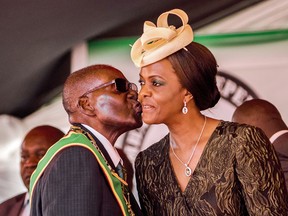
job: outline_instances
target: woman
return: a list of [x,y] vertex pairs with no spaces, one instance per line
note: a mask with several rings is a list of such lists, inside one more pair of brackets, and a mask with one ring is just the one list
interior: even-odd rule
[[[140,76],[141,91],[139,93],[139,99],[142,104],[143,112],[143,121],[148,124],[157,124],[164,123],[169,128],[169,134],[147,149],[139,153],[135,162],[137,186],[141,205],[145,215],[260,215],[288,215],[287,198],[287,192],[278,159],[273,148],[268,139],[260,129],[251,126],[213,119],[202,115],[200,111],[213,107],[218,102],[220,95],[216,83],[217,64],[213,55],[206,47],[194,42],[192,29],[187,23],[189,18],[183,11],[176,9],[160,15],[157,21],[157,26],[150,22],[145,22],[143,35],[134,44],[131,51],[131,57],[136,66],[141,67]],[[181,18],[183,25],[177,29],[167,24],[168,14],[174,14]]]

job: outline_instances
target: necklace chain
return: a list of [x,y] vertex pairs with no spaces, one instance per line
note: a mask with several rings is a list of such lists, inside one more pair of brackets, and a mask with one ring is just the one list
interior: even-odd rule
[[206,125],[206,116],[204,116],[204,123],[199,136],[195,145],[190,156],[188,161],[186,162],[188,163],[184,163],[176,154],[173,148],[172,143],[174,143],[174,141],[171,136],[171,133],[170,136],[170,146],[173,154],[179,162],[185,166],[185,175],[188,177],[190,177],[192,173],[192,171],[190,167],[189,166],[190,163],[192,158],[193,158],[195,151],[200,140],[202,136],[204,129]]

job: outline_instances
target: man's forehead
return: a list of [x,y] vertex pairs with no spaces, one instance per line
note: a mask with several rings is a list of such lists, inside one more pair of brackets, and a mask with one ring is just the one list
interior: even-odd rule
[[93,82],[99,83],[103,83],[108,82],[117,78],[125,78],[122,72],[119,71],[115,69],[116,70],[110,70],[112,69],[108,70],[107,69],[105,70],[100,70],[102,71],[98,73],[94,73],[91,78],[92,78]]

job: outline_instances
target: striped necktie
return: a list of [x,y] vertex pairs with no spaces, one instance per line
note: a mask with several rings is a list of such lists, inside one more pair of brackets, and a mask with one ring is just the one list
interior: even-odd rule
[[125,169],[120,162],[119,162],[116,168],[118,174],[122,179],[126,180],[127,174]]

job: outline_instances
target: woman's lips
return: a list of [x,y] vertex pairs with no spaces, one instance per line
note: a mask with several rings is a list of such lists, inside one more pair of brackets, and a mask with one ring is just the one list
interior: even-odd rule
[[144,104],[142,105],[142,109],[143,113],[145,111],[150,111],[155,108],[154,107],[154,106],[148,104]]

